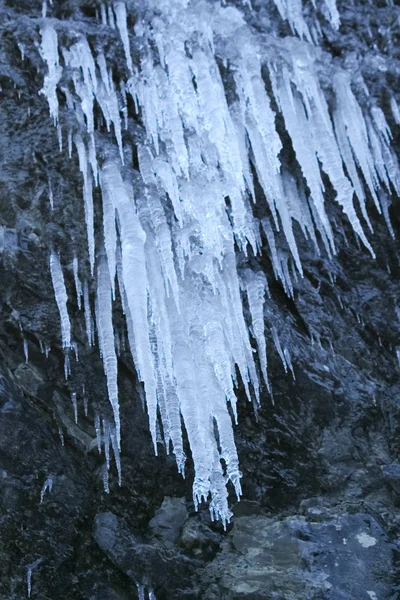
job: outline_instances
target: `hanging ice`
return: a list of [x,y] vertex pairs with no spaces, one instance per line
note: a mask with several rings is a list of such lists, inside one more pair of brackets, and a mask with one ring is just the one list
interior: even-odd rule
[[117,25],[119,31],[121,36],[122,41],[127,62],[128,69],[131,73],[133,69],[131,56],[129,43],[129,39],[127,27],[127,19],[126,6],[124,2],[120,1],[114,3],[114,9],[116,17]]
[[54,479],[52,475],[51,475],[46,478],[46,479],[42,487],[40,497],[40,505],[43,502],[46,491],[50,492],[51,494],[53,486],[54,480]]
[[89,257],[92,275],[93,274],[95,255],[94,226],[93,192],[92,187],[92,181],[90,173],[86,148],[81,136],[78,134],[74,136],[74,143],[78,153],[79,167],[84,179],[84,188],[83,192],[84,198],[84,207],[88,244]]
[[[117,210],[120,226],[121,253],[122,263],[122,279],[130,318],[132,322],[135,342],[133,356],[136,360],[136,367],[139,379],[144,382],[150,427],[155,451],[157,451],[156,442],[156,415],[157,403],[153,359],[150,346],[148,326],[148,287],[144,244],[146,237],[135,211],[133,199],[125,185],[122,179],[117,166],[112,160],[105,163],[101,172],[101,183],[103,198],[103,204],[110,205],[109,216],[105,217],[105,231],[112,240],[109,244],[109,249],[107,255],[111,256],[113,265],[110,269],[110,274],[115,277],[115,216],[111,216],[111,212]],[[109,231],[113,232],[112,238]]]
[[82,287],[82,285],[79,278],[79,267],[78,258],[74,255],[73,262],[73,266],[74,280],[77,299],[78,308],[80,311],[81,307],[81,298],[83,294]]
[[93,346],[94,341],[91,310],[88,283],[85,279],[83,288],[84,304],[85,321],[87,338],[89,346]]
[[[97,443],[105,451],[104,488],[109,493],[108,471],[112,449],[121,481],[116,347],[122,354],[125,335],[113,328],[113,299],[121,300],[133,362],[143,387],[155,453],[159,444],[174,452],[179,472],[184,473],[183,420],[194,464],[193,498],[195,505],[208,498],[212,517],[229,522],[227,481],[231,482],[239,499],[241,493],[239,464],[233,436],[233,423],[237,418],[235,388],[241,383],[249,400],[261,401],[259,370],[268,388],[264,301],[269,292],[265,275],[255,266],[262,243],[266,241],[273,272],[288,295],[294,297],[296,282],[303,274],[298,231],[317,253],[335,253],[335,225],[328,217],[325,186],[328,180],[336,199],[358,237],[373,255],[373,248],[363,228],[371,226],[367,211],[367,192],[371,195],[393,235],[389,217],[390,191],[400,189],[398,163],[390,147],[391,133],[382,110],[371,100],[362,110],[351,87],[350,75],[332,62],[331,94],[328,101],[320,71],[329,55],[316,46],[324,30],[310,15],[317,3],[305,11],[302,0],[274,0],[275,6],[297,36],[260,35],[246,24],[246,13],[233,6],[194,0],[149,0],[137,6],[135,31],[128,30],[130,4],[120,0],[100,5],[103,26],[117,29],[126,61],[126,79],[116,80],[117,70],[101,49],[78,32],[70,47],[62,49],[65,65],[62,91],[66,97],[69,149],[76,146],[84,187],[84,202],[90,266],[97,283],[82,280],[85,321],[89,346],[95,341],[88,287],[95,291],[97,332],[115,424],[95,416]],[[61,75],[55,30],[47,23],[42,29],[41,53],[47,67],[43,90],[48,100],[51,114],[58,123],[57,91]],[[71,346],[66,293],[58,255],[52,255],[52,279],[61,318],[63,346]],[[103,241],[97,251],[97,270],[94,274],[95,257],[93,188],[100,185]],[[285,370],[294,372],[289,348],[281,344],[277,327],[267,322]],[[317,7],[334,28],[340,27],[335,0],[321,0]],[[283,140],[288,133],[294,152],[289,168]],[[82,294],[76,259],[73,265],[78,304]],[[134,64],[130,46],[134,33],[139,41]],[[391,114],[398,123],[398,106],[392,98]],[[127,132],[122,146],[121,110]],[[275,106],[264,83],[269,76]],[[134,104],[135,124],[129,114],[131,98]],[[249,330],[259,350],[256,361]],[[84,272],[84,257],[79,257],[82,277]],[[361,216],[353,204],[358,201]]]
[[62,75],[62,68],[59,63],[58,44],[57,34],[53,27],[46,23],[40,30],[42,39],[40,47],[41,56],[47,64],[48,69],[48,73],[45,77],[44,82],[44,86],[40,92],[46,96],[49,105],[50,115],[54,120],[54,124],[58,125],[58,100],[56,90]]
[[50,256],[50,269],[54,292],[60,316],[61,323],[62,345],[66,349],[71,347],[71,327],[68,313],[67,304],[68,298],[65,286],[63,274],[58,253],[53,251]]
[[114,334],[112,318],[111,285],[108,268],[107,261],[104,255],[100,255],[97,270],[96,322],[98,331],[100,352],[102,357],[107,381],[108,396],[113,410],[118,448],[120,445],[120,421],[118,397],[118,367],[114,344]]
[[269,390],[269,381],[267,373],[267,358],[265,337],[264,310],[264,297],[267,290],[268,286],[264,273],[260,271],[257,273],[247,270],[243,275],[244,285],[246,292],[250,311],[253,334],[257,342],[261,368],[265,383]]

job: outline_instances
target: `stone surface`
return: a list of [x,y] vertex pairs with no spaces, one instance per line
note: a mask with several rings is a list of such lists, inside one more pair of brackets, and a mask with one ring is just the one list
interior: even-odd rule
[[160,539],[167,548],[171,548],[175,545],[179,538],[183,528],[188,518],[185,498],[174,498],[166,497],[163,502],[160,508],[156,511],[155,515],[149,524],[152,533],[156,538]]
[[287,517],[282,520],[263,517],[237,517],[228,538],[223,542],[223,549],[205,570],[205,579],[211,583],[203,598],[210,600],[216,598],[238,600],[245,598],[256,600],[264,598],[294,600],[301,598],[305,600],[317,600],[323,598],[329,600],[378,598],[384,600],[392,598],[394,579],[394,547],[374,518],[366,514],[338,514],[334,511],[335,517],[328,516],[316,522],[302,517]]

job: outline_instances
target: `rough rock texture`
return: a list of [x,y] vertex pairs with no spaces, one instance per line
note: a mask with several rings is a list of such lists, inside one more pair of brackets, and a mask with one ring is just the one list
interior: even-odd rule
[[[225,533],[219,523],[211,523],[207,506],[196,513],[192,504],[190,467],[185,481],[177,473],[174,461],[161,447],[155,458],[129,353],[121,352],[119,377],[122,421],[122,487],[118,488],[116,470],[111,471],[109,495],[104,493],[102,481],[103,457],[98,456],[93,421],[97,405],[106,405],[106,385],[98,349],[85,347],[84,320],[75,303],[72,270],[73,250],[84,256],[85,241],[81,183],[76,154],[69,161],[59,148],[44,98],[37,93],[43,84],[43,65],[35,44],[39,40],[40,2],[1,0],[0,5],[0,254],[0,583],[0,600],[21,600],[28,596],[28,574],[31,568],[31,598],[45,600],[126,600],[138,597],[136,583],[153,588],[157,599],[394,600],[400,597],[399,553],[400,549],[400,382],[396,348],[400,344],[399,259],[400,204],[397,198],[389,212],[397,238],[393,241],[382,219],[373,212],[375,261],[357,245],[340,212],[332,207],[340,252],[331,267],[326,258],[313,256],[305,245],[301,250],[306,277],[296,283],[294,300],[288,299],[273,276],[266,246],[261,261],[272,291],[267,312],[285,346],[290,348],[295,378],[285,372],[268,333],[269,367],[275,405],[265,392],[258,414],[239,392],[239,423],[235,431],[243,477],[243,501],[234,505],[235,518]],[[388,105],[389,96],[398,90],[399,64],[399,9],[387,3],[356,1],[351,4],[339,2],[343,26],[337,34],[326,28],[323,46],[332,54],[360,71],[371,93]],[[65,381],[58,316],[47,262],[52,245],[61,247],[75,337],[79,342],[79,361],[72,365],[72,376]],[[54,1],[54,16],[65,20],[65,36],[71,35],[70,24],[94,38],[101,34],[106,50],[124,63],[122,47],[114,30],[98,32],[94,23],[95,3],[81,0]],[[84,385],[89,404],[88,417],[84,416],[82,396],[78,396],[78,424],[74,422],[71,395]],[[255,2],[254,27],[262,23],[263,7]],[[54,197],[54,211],[50,210],[48,191],[50,178]],[[136,134],[129,130],[124,133],[126,143]],[[40,344],[52,347],[47,359]],[[386,111],[394,134],[400,133]],[[88,272],[88,264],[80,264],[83,273]]]

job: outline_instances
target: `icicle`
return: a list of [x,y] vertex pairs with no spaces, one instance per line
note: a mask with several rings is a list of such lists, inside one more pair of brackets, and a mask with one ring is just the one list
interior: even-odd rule
[[120,1],[114,3],[114,9],[116,17],[117,22],[117,26],[120,34],[123,45],[128,68],[128,70],[132,73],[133,69],[132,60],[130,50],[129,39],[127,27],[127,21],[126,6],[124,2]]
[[284,353],[285,361],[287,366],[291,372],[293,379],[294,380],[295,380],[295,376],[293,368],[290,354],[288,349],[286,348],[284,348],[283,355]]
[[54,208],[54,199],[53,194],[50,177],[48,179],[48,193],[51,210],[55,209]]
[[112,29],[116,29],[115,18],[112,6],[110,4],[107,8],[107,10],[109,25]]
[[74,255],[73,262],[73,268],[74,280],[76,292],[77,299],[78,309],[81,310],[81,296],[83,295],[82,286],[82,285],[79,279],[79,275],[78,270],[79,272],[78,258]]
[[68,313],[67,304],[68,298],[65,286],[60,260],[58,253],[52,251],[50,257],[50,267],[51,275],[55,297],[60,316],[61,324],[62,344],[64,349],[71,348],[71,327]]
[[110,469],[110,426],[107,420],[103,419],[102,422],[103,434],[102,438],[104,446],[105,456],[107,471],[111,470]]
[[88,415],[88,399],[87,395],[84,395],[83,399],[84,413],[85,417],[89,416]]
[[[148,303],[147,292],[148,286],[144,244],[146,237],[142,229],[134,207],[133,198],[129,195],[116,164],[111,161],[104,164],[101,174],[101,186],[104,200],[117,209],[121,229],[120,230],[122,258],[122,277],[126,300],[133,326],[135,341],[135,349],[132,354],[134,358],[139,380],[144,382],[150,427],[155,451],[157,454],[156,439],[156,414],[157,404],[153,362],[149,340],[147,307]],[[112,245],[113,267],[109,270],[115,275],[115,248],[113,239]],[[113,224],[105,223],[105,227],[115,229],[115,215],[113,215]]]
[[21,54],[21,60],[24,61],[25,57],[25,45],[23,43],[19,42],[17,44]]
[[64,372],[65,380],[67,380],[71,373],[70,363],[70,359],[69,355],[65,355],[64,360]]
[[77,399],[77,395],[74,391],[71,395],[71,401],[73,406],[74,418],[75,424],[79,423],[78,422],[78,416]]
[[393,239],[395,239],[395,233],[391,221],[389,211],[390,206],[391,202],[389,197],[384,190],[380,190],[378,193],[379,200],[383,215],[390,234]]
[[[77,42],[70,47],[70,50],[62,49],[65,65],[73,71],[73,80],[75,91],[80,99],[80,111],[76,112],[78,120],[81,124],[86,123],[86,128],[89,135],[93,134],[94,130],[94,118],[93,107],[94,101],[97,91],[97,84],[95,64],[88,42],[84,36],[80,35]],[[67,104],[69,104],[68,95],[72,101],[73,107],[75,103],[73,100],[70,93],[66,88],[62,88],[67,97]]]
[[46,479],[42,487],[40,497],[40,504],[42,504],[47,489],[50,494],[52,491],[54,480],[52,475],[51,475],[46,478]]
[[67,136],[67,138],[68,154],[70,160],[72,156],[72,132],[73,131],[69,130]]
[[397,103],[395,98],[392,96],[390,100],[390,104],[393,117],[394,120],[397,125],[400,125],[400,111]]
[[101,446],[102,442],[101,431],[101,425],[100,418],[99,414],[95,413],[94,424],[96,433],[96,437],[97,443],[98,453],[101,454]]
[[309,41],[311,41],[310,33],[302,13],[302,0],[273,0],[282,18],[283,19],[288,20],[293,32],[297,34],[300,38],[303,37]]
[[274,325],[271,328],[271,332],[274,343],[282,362],[285,372],[287,372],[287,363],[285,355],[280,342],[278,333]]
[[87,337],[89,346],[92,346],[94,342],[93,335],[92,319],[89,294],[88,283],[86,279],[85,279],[83,287],[84,307],[85,320],[86,330]]
[[248,300],[252,323],[253,334],[257,342],[259,356],[261,369],[263,374],[264,380],[269,391],[270,391],[270,386],[267,371],[267,359],[265,337],[264,314],[264,298],[268,285],[264,274],[260,271],[256,274],[249,270],[244,273],[244,283]]
[[59,435],[62,448],[63,446],[64,448],[64,436],[61,428],[59,426],[58,431]]
[[104,492],[108,494],[110,493],[109,482],[109,476],[108,469],[106,464],[104,464],[103,467],[103,484]]
[[122,477],[121,464],[120,453],[116,436],[115,429],[116,428],[111,428],[110,435],[111,440],[111,444],[117,469],[118,477],[118,484],[120,488],[122,484]]
[[324,0],[325,5],[327,6],[329,18],[331,24],[334,29],[339,29],[340,23],[340,17],[336,4],[336,0]]
[[115,286],[116,264],[116,247],[117,241],[115,203],[116,203],[116,187],[114,187],[114,181],[106,176],[106,167],[103,168],[100,174],[100,183],[102,192],[103,208],[103,222],[104,242],[107,259],[107,263],[109,271],[110,285],[113,299],[115,299]]
[[29,599],[31,597],[32,585],[32,576],[33,570],[39,566],[43,560],[42,558],[39,558],[31,564],[27,566],[27,594]]
[[94,234],[94,220],[93,197],[91,177],[90,178],[86,147],[80,135],[74,135],[74,141],[78,154],[80,171],[82,172],[84,180],[84,192],[83,190],[84,199],[85,219],[87,231],[88,245],[91,272],[93,275],[95,247]]
[[118,371],[117,357],[115,353],[114,340],[114,334],[112,318],[111,287],[107,262],[102,254],[99,258],[97,273],[96,319],[99,336],[99,345],[105,371],[107,382],[108,396],[113,410],[118,446],[120,446],[120,424],[117,375]]
[[46,23],[40,30],[41,36],[41,40],[40,51],[42,58],[46,63],[48,68],[48,73],[44,79],[44,84],[42,89],[39,93],[44,94],[49,105],[50,115],[53,119],[56,126],[58,123],[58,101],[56,91],[57,85],[62,77],[62,68],[59,63],[58,44],[57,34],[53,27]]
[[102,1],[101,6],[101,14],[102,24],[106,26],[107,24],[107,16],[105,4]]
[[138,600],[145,600],[145,596],[144,595],[145,589],[143,585],[137,584],[138,594]]
[[29,356],[28,343],[26,339],[27,338],[23,338],[23,345],[25,361],[27,363],[29,359]]

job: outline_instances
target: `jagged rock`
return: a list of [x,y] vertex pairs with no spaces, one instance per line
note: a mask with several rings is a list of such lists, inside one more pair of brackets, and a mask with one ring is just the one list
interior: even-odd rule
[[157,510],[155,515],[149,524],[152,533],[156,538],[160,539],[167,548],[171,548],[175,545],[188,518],[188,514],[186,506],[185,498],[174,498],[166,497],[163,501],[161,507]]
[[185,582],[182,578],[182,573],[185,573],[185,577],[189,580],[194,567],[187,558],[182,555],[169,553],[158,547],[149,544],[139,543],[120,519],[111,513],[102,513],[95,516],[93,536],[99,546],[123,572],[140,585],[153,589],[159,598],[168,597],[167,589],[177,590],[173,593],[180,594],[185,598]]
[[387,465],[381,467],[384,479],[396,493],[400,494],[400,465],[398,462]]
[[318,522],[309,521],[301,517],[288,517],[282,520],[260,517],[240,517],[236,519],[228,538],[224,541],[222,551],[206,569],[204,578],[211,583],[205,594],[203,599],[239,600],[243,599],[259,600],[266,598],[273,600],[319,600],[363,600],[367,598],[386,600],[392,599],[394,564],[394,547],[374,518],[365,514],[336,514]]

